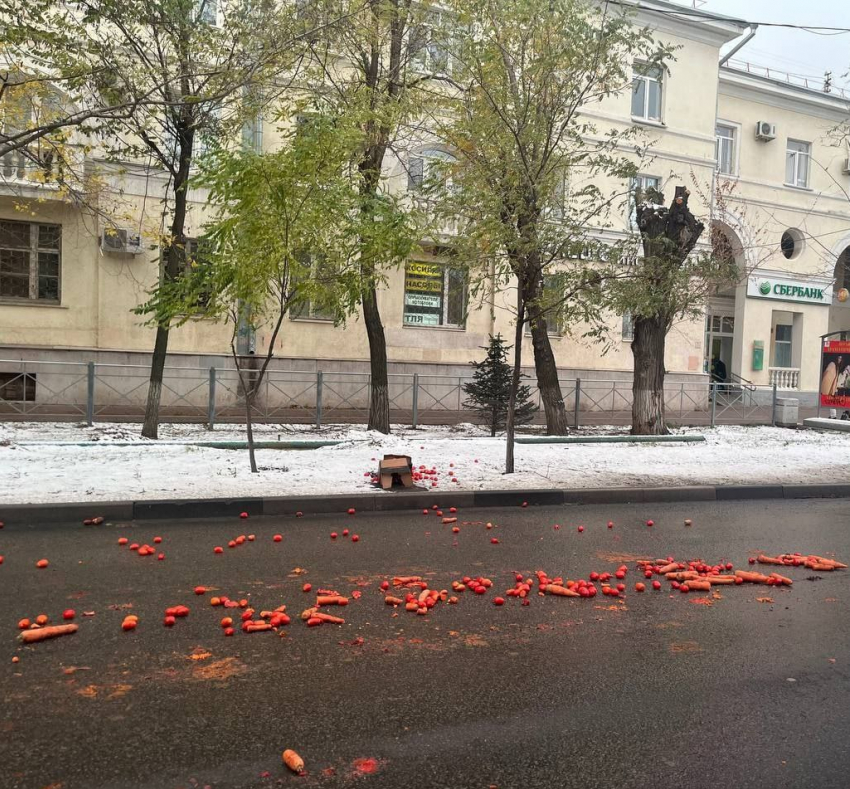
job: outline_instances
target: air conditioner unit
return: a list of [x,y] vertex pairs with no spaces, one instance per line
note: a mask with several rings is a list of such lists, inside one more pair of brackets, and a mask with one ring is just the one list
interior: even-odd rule
[[775,139],[776,135],[776,125],[768,122],[758,121],[756,128],[756,140],[769,141]]
[[842,172],[845,175],[850,175],[850,158],[849,158],[847,159],[846,159],[843,165]]
[[102,232],[100,248],[103,252],[109,254],[129,254],[136,255],[142,252],[142,244],[140,234],[126,229],[113,229],[107,229]]

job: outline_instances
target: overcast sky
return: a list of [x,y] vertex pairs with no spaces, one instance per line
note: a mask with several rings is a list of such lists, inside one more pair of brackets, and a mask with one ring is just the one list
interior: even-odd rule
[[[734,58],[822,80],[825,70],[832,70],[834,84],[850,87],[850,78],[846,74],[850,68],[850,33],[831,36],[818,35],[800,30],[760,27],[753,39]],[[697,0],[697,8],[756,22],[777,22],[801,25],[818,25],[850,28],[850,0],[733,0]],[[674,0],[682,5],[693,8],[693,0]]]

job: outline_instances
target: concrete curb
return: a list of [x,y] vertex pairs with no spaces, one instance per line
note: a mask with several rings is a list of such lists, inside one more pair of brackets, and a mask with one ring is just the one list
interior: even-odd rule
[[436,503],[442,507],[477,508],[532,506],[762,500],[788,500],[812,498],[850,498],[850,484],[789,484],[647,487],[588,489],[542,489],[524,490],[435,492],[415,491],[409,492],[318,496],[188,500],[54,503],[44,504],[0,505],[0,522],[29,524],[67,522],[99,516],[111,521],[184,519],[197,518],[234,517],[243,511],[252,516],[277,515],[344,513],[352,506],[359,512],[404,511],[429,509]]

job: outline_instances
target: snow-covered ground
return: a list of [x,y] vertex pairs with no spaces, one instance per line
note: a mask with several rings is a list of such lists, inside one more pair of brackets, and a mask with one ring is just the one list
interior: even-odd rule
[[[261,473],[251,475],[246,451],[202,448],[186,442],[244,438],[244,427],[223,425],[211,433],[197,425],[163,425],[159,442],[142,440],[135,424],[98,424],[91,428],[69,423],[0,423],[0,503],[19,503],[324,494],[375,491],[368,476],[383,453],[410,454],[415,464],[438,470],[438,490],[457,490],[654,485],[846,482],[850,479],[850,435],[760,427],[725,427],[681,431],[706,435],[705,443],[658,444],[516,445],[517,474],[503,475],[504,442],[471,425],[419,429],[399,428],[391,437],[367,431],[361,426],[336,425],[317,430],[306,426],[258,425],[256,439],[327,438],[344,440],[342,444],[315,450],[258,450],[257,457]],[[615,432],[613,428],[596,428],[593,433]],[[132,446],[115,446],[130,440]]]

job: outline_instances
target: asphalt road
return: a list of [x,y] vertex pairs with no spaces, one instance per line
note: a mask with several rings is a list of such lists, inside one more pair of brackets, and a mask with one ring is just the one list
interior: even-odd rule
[[[0,537],[0,786],[39,789],[300,787],[506,788],[791,787],[850,787],[850,571],[823,573],[813,582],[804,568],[790,570],[793,588],[721,587],[721,597],[698,605],[694,594],[631,591],[639,575],[631,568],[625,604],[598,595],[594,600],[532,597],[528,607],[513,599],[498,609],[491,599],[512,585],[515,570],[578,578],[645,555],[728,560],[741,567],[754,552],[804,551],[850,558],[850,501],[823,501],[470,510],[458,513],[461,521],[492,521],[496,528],[464,524],[456,536],[434,516],[390,514],[194,522],[30,526],[7,524]],[[438,605],[426,618],[384,606],[379,581],[405,573],[424,575],[439,589],[464,575],[491,577],[495,587],[482,597],[465,592],[457,606]],[[285,632],[223,635],[218,621],[226,612],[192,593],[196,584],[214,588],[232,598],[248,597],[258,610],[286,603],[294,620]],[[309,629],[296,616],[314,597],[301,591],[304,583],[363,595],[341,611],[347,624]],[[77,611],[78,634],[29,646],[16,641],[18,619],[46,612],[55,622],[69,606]],[[121,535],[144,544],[158,534],[167,558],[140,557],[116,544]],[[291,776],[279,761],[284,748],[295,748],[307,762],[308,776]],[[169,630],[162,625],[164,607],[185,603],[192,612]],[[249,531],[258,539],[215,556],[212,547]],[[122,633],[121,621],[131,611],[140,617],[136,632]],[[359,543],[328,536],[347,527],[359,534]],[[45,571],[34,566],[41,557],[51,562]]]

